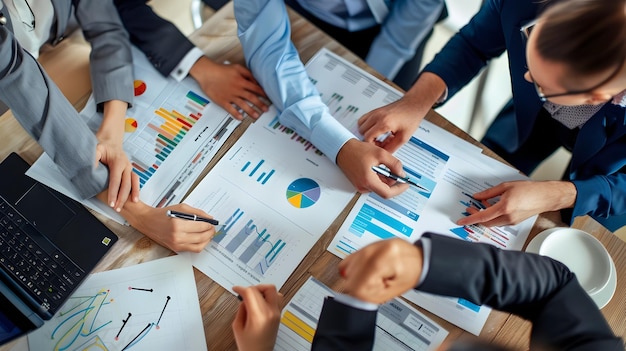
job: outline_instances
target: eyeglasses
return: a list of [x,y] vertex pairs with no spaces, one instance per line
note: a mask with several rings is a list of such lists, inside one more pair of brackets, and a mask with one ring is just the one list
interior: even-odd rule
[[[529,76],[535,88],[537,94],[539,98],[542,102],[546,102],[548,99],[557,97],[589,93],[595,90],[604,85],[616,77],[620,72],[626,60],[626,58],[621,61],[621,63],[617,68],[610,76],[599,83],[589,88],[581,90],[567,91],[567,92],[552,94],[544,94],[540,85],[539,86],[529,70],[528,71]],[[534,20],[529,23],[521,27],[520,30],[523,39],[526,44],[529,37],[534,27],[537,23],[537,20]]]

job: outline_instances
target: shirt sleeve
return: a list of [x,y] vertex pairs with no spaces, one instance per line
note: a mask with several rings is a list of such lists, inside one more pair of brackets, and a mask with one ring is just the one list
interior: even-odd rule
[[393,79],[404,64],[414,56],[417,48],[435,24],[440,15],[444,5],[444,0],[396,0],[389,14],[383,23],[379,34],[374,40],[367,56],[366,61],[369,65],[388,78]]
[[197,47],[193,47],[183,58],[179,63],[170,73],[170,77],[174,78],[178,82],[182,81],[189,73],[189,72],[198,59],[205,54]]
[[280,0],[241,0],[234,3],[235,16],[238,24],[238,33],[243,49],[247,65],[279,112],[279,119],[281,123],[295,131],[309,141],[334,162],[341,147],[354,135],[337,121],[330,113],[327,106],[323,103],[318,91],[310,81],[298,54],[290,38],[290,25],[284,2]]

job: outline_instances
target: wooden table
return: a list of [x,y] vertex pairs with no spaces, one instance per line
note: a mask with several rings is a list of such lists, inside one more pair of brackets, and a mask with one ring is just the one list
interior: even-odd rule
[[[194,269],[207,344],[210,350],[229,350],[236,349],[230,326],[239,303],[236,297],[203,274]],[[55,50],[44,53],[40,59],[67,96],[78,107],[82,107],[89,93],[88,73],[84,40],[80,38],[70,38]],[[340,259],[326,250],[329,244],[354,203],[353,200],[316,243],[281,289],[286,304],[311,274],[334,289],[341,291],[341,279],[335,271]],[[573,226],[591,233],[603,243],[613,258],[617,268],[618,278],[617,292],[611,301],[602,311],[616,334],[626,338],[626,293],[626,244],[589,217],[576,219]],[[236,35],[236,26],[231,3],[220,10],[189,38],[212,58],[219,62],[227,60],[233,63],[244,63],[243,54]],[[113,269],[135,264],[171,255],[171,251],[158,245],[132,228],[123,226],[98,215],[101,220],[121,238],[95,270],[99,271]],[[292,23],[292,37],[305,63],[320,47],[325,47],[381,78],[381,76],[367,67],[361,60],[324,34],[298,15],[290,11]],[[530,330],[530,324],[515,316],[493,311],[481,333],[482,338],[519,349],[527,349]],[[21,128],[9,111],[0,118],[0,160],[15,150],[31,163],[40,155],[41,149]],[[460,137],[478,145],[477,141],[436,113],[432,111],[426,118]],[[540,216],[532,230],[530,239],[545,229],[564,224],[557,220],[558,214],[551,213]],[[250,122],[246,121],[238,127],[206,169],[205,175],[245,130]],[[471,335],[446,321],[426,311],[422,311],[449,331],[448,341]],[[0,351],[9,350],[16,342],[0,347]],[[490,151],[485,149],[485,153],[498,158]]]

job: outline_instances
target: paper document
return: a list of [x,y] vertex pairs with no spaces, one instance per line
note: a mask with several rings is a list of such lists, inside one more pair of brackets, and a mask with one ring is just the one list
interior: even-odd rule
[[[400,299],[396,298],[379,307],[376,324],[375,340],[373,349],[382,351],[397,350],[414,350],[425,351],[436,350],[449,333],[436,323]],[[325,298],[336,294],[332,290],[314,278],[310,277],[283,310],[275,350],[294,351],[307,351],[311,349],[311,345]]]
[[38,351],[53,350],[107,350],[111,351],[132,350],[207,350],[202,319],[192,265],[186,257],[178,255],[124,268],[92,274],[76,291],[55,315],[40,328],[28,335],[29,349]]
[[[391,199],[384,199],[373,193],[361,196],[327,250],[342,258],[368,244],[378,240],[399,237],[412,242],[416,240],[426,231],[442,233],[465,240],[487,242],[502,248],[521,250],[536,217],[531,218],[516,226],[487,228],[483,226],[459,226],[454,223],[466,214],[466,208],[473,205],[474,200],[468,195],[498,184],[504,181],[526,179],[516,170],[482,154],[479,147],[467,142],[427,121],[423,121],[414,136],[394,154],[402,163],[407,176],[426,190],[411,187],[402,194]],[[357,133],[356,121],[364,112],[399,99],[402,94],[362,70],[323,49],[307,65],[307,71],[337,119]],[[469,331],[478,334],[485,322],[490,310],[459,299],[433,298],[411,300]],[[456,310],[461,312],[445,314],[449,310]]]
[[228,290],[235,285],[247,286],[262,283],[271,283],[280,288],[312,247],[354,195],[354,188],[339,168],[305,141],[294,138],[294,133],[278,124],[275,111],[273,107],[253,124],[248,129],[185,200],[187,204],[202,209],[221,222],[217,234],[207,247],[199,254],[187,253],[192,259],[194,266]]
[[[133,166],[133,171],[139,176],[141,189],[140,196],[141,200],[152,206],[159,207],[180,203],[187,191],[239,122],[235,120],[223,109],[210,101],[192,78],[188,77],[180,82],[160,74],[137,48],[133,47],[133,58],[135,95],[132,108],[128,109],[125,124],[125,133],[123,146]],[[79,199],[70,181],[60,173],[51,159],[44,153],[27,172],[29,176],[77,200]],[[88,123],[91,129],[95,131],[99,128],[102,117],[101,113],[97,113],[93,95],[81,113]],[[83,204],[124,224],[122,217],[106,205],[95,199],[89,199]]]

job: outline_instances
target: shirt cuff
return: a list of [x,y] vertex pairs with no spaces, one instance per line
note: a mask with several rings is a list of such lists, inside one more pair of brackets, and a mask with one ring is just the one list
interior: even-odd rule
[[170,76],[178,82],[182,81],[188,74],[190,70],[197,60],[205,54],[198,47],[194,47],[187,53],[175,68],[171,71]]
[[321,151],[335,164],[337,156],[340,150],[347,141],[351,139],[356,138],[353,134],[331,115],[328,115],[319,121],[312,131],[311,136],[309,141]]
[[335,293],[334,300],[342,304],[355,308],[362,310],[369,311],[376,311],[380,305],[374,303],[366,302],[351,296],[345,294]]

